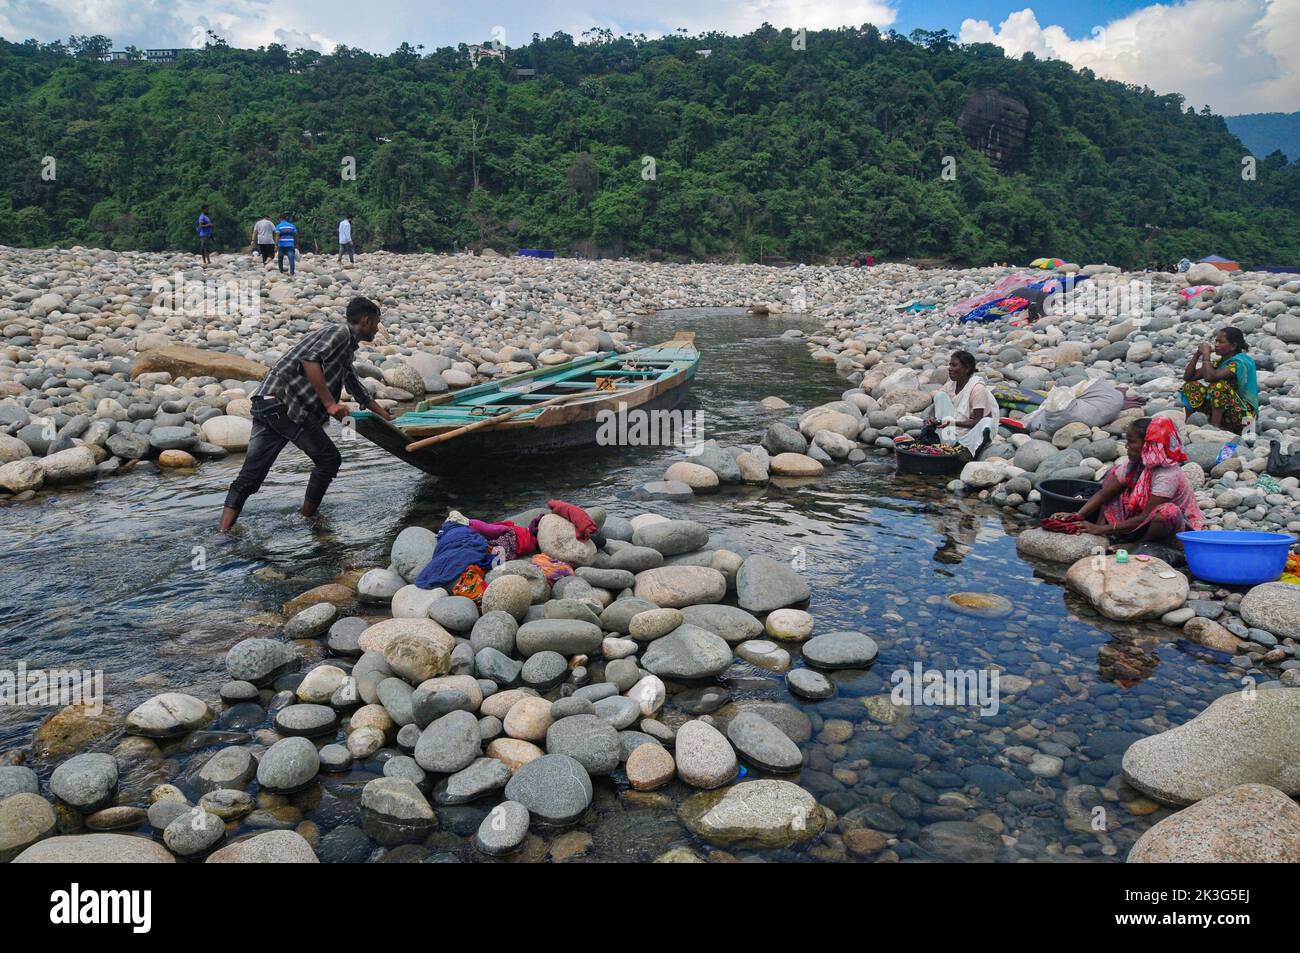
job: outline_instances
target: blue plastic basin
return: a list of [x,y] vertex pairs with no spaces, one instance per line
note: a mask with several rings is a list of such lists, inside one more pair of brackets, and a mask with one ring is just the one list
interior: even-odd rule
[[1290,547],[1296,540],[1291,535],[1275,533],[1234,531],[1202,531],[1179,532],[1176,537],[1182,542],[1189,569],[1197,578],[1214,583],[1241,585],[1251,585],[1278,580],[1284,571]]

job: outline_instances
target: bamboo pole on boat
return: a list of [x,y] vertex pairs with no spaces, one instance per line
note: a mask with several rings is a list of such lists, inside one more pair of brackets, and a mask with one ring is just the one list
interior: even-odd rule
[[524,406],[500,415],[495,415],[450,431],[421,439],[406,445],[405,452],[411,453],[429,446],[448,441],[467,433],[489,428],[513,418],[525,412],[576,399],[600,395],[607,396],[617,392],[594,389],[588,391],[556,397],[534,404]]

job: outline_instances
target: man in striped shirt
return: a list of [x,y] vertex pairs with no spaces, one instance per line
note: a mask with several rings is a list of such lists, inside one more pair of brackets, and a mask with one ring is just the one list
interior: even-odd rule
[[380,307],[366,297],[355,297],[347,305],[346,323],[326,325],[303,338],[274,365],[252,398],[253,427],[244,462],[227,495],[218,530],[226,532],[234,525],[248,497],[259,489],[285,444],[292,442],[314,462],[301,512],[305,517],[314,515],[341,463],[341,456],[322,425],[331,417],[342,421],[349,412],[339,401],[343,388],[367,409],[389,421],[393,417],[371,398],[355,374],[353,361],[359,342],[374,340],[380,324]]

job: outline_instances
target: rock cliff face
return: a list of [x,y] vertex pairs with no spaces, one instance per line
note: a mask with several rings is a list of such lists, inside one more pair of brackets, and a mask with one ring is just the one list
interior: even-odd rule
[[1023,152],[1028,138],[1029,110],[1020,101],[993,90],[982,90],[968,98],[957,120],[957,124],[973,147],[979,150],[1002,172],[1012,167]]

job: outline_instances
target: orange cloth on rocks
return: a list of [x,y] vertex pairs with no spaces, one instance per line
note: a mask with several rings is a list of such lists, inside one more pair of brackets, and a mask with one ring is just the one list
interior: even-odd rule
[[477,565],[470,565],[461,575],[452,586],[451,595],[466,597],[478,602],[481,598],[487,586],[483,568]]
[[548,582],[553,582],[561,577],[574,575],[574,570],[570,565],[560,560],[539,553],[531,557],[530,561],[542,571]]

